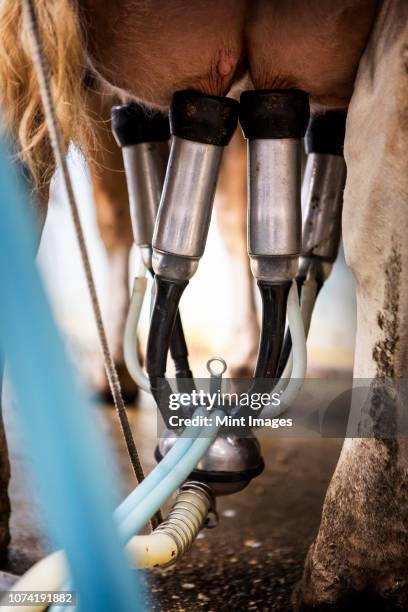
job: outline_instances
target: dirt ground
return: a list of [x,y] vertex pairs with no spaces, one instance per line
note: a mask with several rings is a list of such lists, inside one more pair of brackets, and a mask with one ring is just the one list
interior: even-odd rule
[[[277,611],[289,611],[292,590],[300,576],[305,555],[318,527],[324,495],[341,448],[341,440],[332,439],[273,438],[262,435],[261,443],[266,466],[264,472],[241,493],[218,500],[219,523],[216,528],[202,532],[193,547],[177,565],[166,570],[155,570],[145,574],[147,608],[153,611],[174,612],[202,610],[220,612],[224,610]],[[45,553],[47,546],[41,534],[40,522],[33,514],[28,489],[25,485],[21,440],[9,408],[6,416],[12,460],[12,474],[11,495],[13,508],[12,541],[8,565],[3,569],[14,574],[20,574]],[[156,420],[151,405],[143,401],[139,407],[130,411],[131,422],[146,471],[154,466],[153,452],[156,441]],[[127,492],[134,484],[117,426],[113,408],[109,405],[97,409],[105,430],[113,441],[124,480],[123,493]],[[351,380],[349,374],[342,377]]]

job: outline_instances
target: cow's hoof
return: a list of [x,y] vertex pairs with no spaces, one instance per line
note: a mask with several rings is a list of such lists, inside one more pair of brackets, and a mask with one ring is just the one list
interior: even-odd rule
[[335,472],[325,498],[320,527],[315,542],[309,549],[302,578],[295,595],[295,610],[368,610],[373,611],[408,610],[408,528],[406,520],[408,513],[408,479],[407,456],[408,444],[405,439],[354,438],[346,440]]
[[[139,396],[139,389],[136,384],[130,376],[124,363],[118,363],[116,366],[118,376],[121,387],[122,395],[125,402],[130,407],[135,406],[135,403]],[[102,389],[97,389],[95,394],[98,401],[102,403],[111,404],[113,400],[111,390],[106,380],[106,384]]]
[[295,591],[294,602],[294,612],[360,612],[367,609],[371,612],[403,612],[407,610],[408,603],[407,586],[405,586],[402,591],[382,594],[366,591],[360,592],[352,591],[342,593],[337,602],[333,603],[319,603],[317,602],[313,604],[304,602]]
[[408,580],[395,578],[392,583],[382,584],[374,577],[359,591],[356,586],[360,581],[356,576],[352,576],[349,569],[345,568],[339,574],[335,573],[331,574],[326,571],[320,572],[321,568],[314,567],[312,545],[306,560],[303,577],[296,587],[292,599],[294,612],[360,612],[365,609],[371,612],[400,612],[408,610]]

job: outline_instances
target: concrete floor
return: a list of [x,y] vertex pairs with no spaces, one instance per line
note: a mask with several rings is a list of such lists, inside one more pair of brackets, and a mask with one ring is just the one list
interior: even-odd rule
[[[304,557],[318,527],[323,499],[341,447],[341,440],[335,439],[271,438],[265,434],[260,440],[266,465],[264,472],[242,492],[235,495],[219,499],[218,508],[220,519],[217,528],[202,532],[193,547],[175,567],[145,573],[147,606],[149,610],[167,612],[189,610],[221,611],[226,610],[290,610],[290,598],[293,587],[301,575]],[[45,553],[48,547],[42,535],[41,520],[35,517],[24,477],[22,446],[10,409],[6,415],[11,451],[13,476],[10,490],[13,508],[12,531],[12,543],[8,565],[3,569],[19,575]],[[156,419],[152,406],[143,405],[130,411],[131,423],[146,472],[154,466],[153,451],[156,441]],[[116,455],[123,477],[123,493],[127,492],[134,484],[112,406],[103,406],[96,409],[105,430],[113,442]]]

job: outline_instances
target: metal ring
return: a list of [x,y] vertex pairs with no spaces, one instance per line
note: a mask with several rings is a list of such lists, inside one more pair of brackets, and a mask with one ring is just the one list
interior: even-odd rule
[[184,531],[188,539],[188,546],[193,541],[195,537],[199,530],[196,527],[191,520],[186,517],[184,513],[180,512],[174,512],[171,517],[172,521],[175,521],[175,524],[181,524]]
[[199,497],[201,501],[207,503],[211,505],[213,498],[213,493],[210,487],[205,483],[201,481],[195,481],[194,480],[185,482],[180,489],[181,493],[187,492]]
[[197,504],[189,500],[180,500],[181,503],[174,507],[177,508],[181,508],[193,516],[196,521],[199,522],[205,520],[205,517],[211,505],[207,504],[205,508],[201,507]]
[[[194,514],[196,518],[201,519],[208,511],[210,504],[205,504],[202,500],[198,500],[202,502],[202,505],[197,504],[195,499],[193,502],[189,499],[185,499],[181,498],[179,503],[173,507],[181,508],[180,507],[184,509],[189,512]],[[198,512],[198,517],[197,515]]]
[[[202,515],[198,516],[192,509],[185,506],[177,506],[177,514],[185,516],[187,521],[192,525],[195,530],[199,530],[202,524],[205,519]],[[171,514],[174,515],[174,513]]]
[[[212,357],[212,358],[208,360],[206,365],[207,369],[211,376],[217,377],[221,377],[225,372],[227,369],[227,364],[225,360],[220,357]],[[213,362],[217,362],[222,364],[223,369],[219,372],[213,371],[211,365]]]
[[184,528],[184,525],[180,524],[180,521],[176,521],[176,519],[167,518],[165,522],[166,524],[162,527],[163,524],[159,526],[159,527],[156,531],[160,530],[162,532],[168,533],[172,533],[177,536],[180,542],[181,549],[180,554],[183,554],[186,549],[188,548],[190,539]]

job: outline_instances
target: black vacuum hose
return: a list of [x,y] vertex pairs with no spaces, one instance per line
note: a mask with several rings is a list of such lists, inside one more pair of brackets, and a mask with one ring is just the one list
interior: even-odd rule
[[[155,298],[152,313],[147,345],[146,362],[146,369],[149,377],[152,393],[164,419],[168,411],[169,397],[173,392],[165,376],[167,359],[178,311],[178,305],[188,281],[173,281],[155,275]],[[185,355],[187,351],[183,333],[180,338],[180,326],[176,338],[175,354],[182,359],[182,366],[185,362]]]
[[258,286],[262,299],[262,322],[259,349],[253,382],[250,389],[250,393],[257,392],[269,392],[273,386],[277,376],[277,371],[283,343],[285,330],[286,312],[287,300],[292,281],[276,282],[257,281]]
[[170,351],[175,368],[176,378],[181,379],[192,379],[193,377],[192,371],[190,370],[188,358],[188,351],[184,334],[180,313],[181,312],[177,311],[176,317],[170,342]]
[[[188,354],[188,350],[185,337],[180,313],[178,309],[176,315],[170,341],[170,352],[174,365],[176,378],[181,380],[186,379],[192,379],[193,375],[189,365]],[[191,384],[189,384],[186,389],[180,389],[178,390],[187,392],[191,389]],[[149,269],[150,273],[153,279],[156,277],[153,269]],[[183,387],[186,386],[182,384]]]
[[[285,332],[287,301],[292,281],[270,282],[259,280],[257,284],[262,298],[262,321],[257,361],[253,378],[247,393],[251,395],[258,393],[270,393],[276,384],[278,368]],[[246,407],[238,407],[230,413],[235,417],[245,416],[248,410]]]

